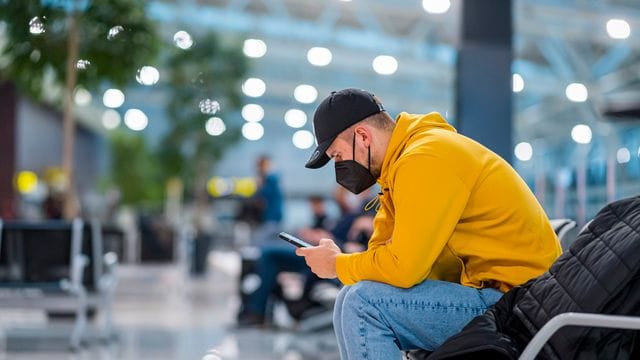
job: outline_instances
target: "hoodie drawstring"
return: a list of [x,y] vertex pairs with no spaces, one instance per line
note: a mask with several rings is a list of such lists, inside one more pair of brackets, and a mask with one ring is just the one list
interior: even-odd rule
[[384,194],[381,191],[364,206],[364,210],[365,212],[370,210],[374,207],[376,212],[381,208],[380,196]]

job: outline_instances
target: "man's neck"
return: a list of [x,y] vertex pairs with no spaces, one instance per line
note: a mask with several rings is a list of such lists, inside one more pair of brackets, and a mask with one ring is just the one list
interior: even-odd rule
[[378,174],[373,174],[379,177],[381,174],[382,166],[385,158],[393,131],[393,129],[389,130],[380,130],[376,129],[376,138],[380,139],[373,144],[372,154],[376,160],[376,164],[375,164]]

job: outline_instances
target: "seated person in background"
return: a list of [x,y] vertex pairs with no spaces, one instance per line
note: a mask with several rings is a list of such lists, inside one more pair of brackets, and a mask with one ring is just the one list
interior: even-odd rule
[[[266,313],[268,300],[278,289],[278,275],[282,272],[291,272],[302,273],[305,277],[303,293],[301,299],[287,304],[291,316],[298,320],[308,311],[319,305],[310,298],[311,290],[321,280],[309,270],[303,259],[295,255],[295,250],[290,244],[282,243],[283,244],[265,245],[260,248],[261,254],[256,264],[256,273],[260,279],[260,285],[256,290],[249,294],[241,306],[237,319],[237,326],[259,326],[266,325]],[[300,229],[296,235],[312,244],[317,244],[321,238],[329,236],[336,238],[339,243],[344,245],[344,251],[348,252],[352,249],[363,249],[362,239],[370,236],[372,229],[373,213],[364,211],[362,206],[357,214],[353,212],[342,216],[331,229],[327,230],[331,222],[327,220],[323,198],[313,195],[309,199],[313,213],[312,227]]]
[[326,207],[325,202],[323,197],[318,195],[311,195],[308,199],[312,212],[312,223],[309,229],[329,229],[332,227],[332,223],[328,216],[326,212]]
[[382,190],[378,198],[380,206],[374,221],[374,230],[365,251],[346,254],[329,237],[321,239],[317,247],[295,249],[297,254],[304,257],[313,272],[321,278],[338,279],[345,285],[336,299],[334,311],[334,326],[342,359],[401,359],[401,350],[422,349],[433,350],[499,299],[505,291],[545,272],[561,253],[560,245],[542,208],[524,182],[507,162],[480,144],[460,134],[437,113],[422,115],[402,113],[394,121],[386,112],[380,101],[369,92],[357,89],[346,89],[332,93],[316,108],[313,124],[318,146],[305,167],[318,169],[334,159],[337,182],[357,195],[377,182]]

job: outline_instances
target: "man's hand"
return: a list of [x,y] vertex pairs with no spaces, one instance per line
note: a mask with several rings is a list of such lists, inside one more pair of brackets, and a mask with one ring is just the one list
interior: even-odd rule
[[299,256],[304,256],[307,264],[310,268],[318,277],[328,279],[337,278],[336,265],[336,256],[342,252],[332,239],[322,238],[317,247],[307,248],[300,248],[296,249],[296,254]]

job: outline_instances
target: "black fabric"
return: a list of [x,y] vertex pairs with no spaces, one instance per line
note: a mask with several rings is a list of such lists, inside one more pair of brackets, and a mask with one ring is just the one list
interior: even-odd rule
[[384,111],[384,107],[375,96],[367,91],[359,89],[349,88],[338,91],[334,91],[326,98],[321,103],[315,111],[313,122],[314,132],[318,145],[314,152],[305,165],[308,168],[318,168],[323,166],[330,160],[326,153],[327,149],[338,135],[352,125],[374,114]]
[[[640,316],[640,197],[634,197],[612,203],[603,208],[585,230],[581,232],[569,251],[562,255],[545,274],[509,291],[484,314],[474,319],[458,334],[449,339],[438,349],[426,358],[430,360],[449,359],[517,359],[536,332],[554,316],[567,312],[578,312]],[[630,359],[634,348],[634,331],[602,328],[564,327],[553,336],[539,355],[538,359]]]

